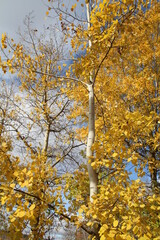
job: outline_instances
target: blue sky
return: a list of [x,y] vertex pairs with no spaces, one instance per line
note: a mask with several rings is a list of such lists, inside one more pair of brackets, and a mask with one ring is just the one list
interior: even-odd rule
[[23,21],[26,15],[27,15],[33,11],[33,15],[35,16],[34,21],[35,26],[39,29],[40,28],[44,25],[51,23],[51,19],[47,19],[45,12],[47,11],[47,7],[45,6],[44,2],[48,2],[46,0],[42,1],[43,0],[0,0],[0,35],[4,32],[6,32],[10,36],[14,38],[16,38],[16,33],[18,29],[18,27],[21,27],[23,31]]
[[[0,35],[5,32],[10,36],[15,39],[16,37],[16,33],[18,29],[20,26],[23,32],[23,21],[26,15],[27,15],[33,11],[33,15],[35,16],[34,21],[34,26],[39,30],[45,25],[47,26],[56,22],[56,18],[50,18],[46,17],[47,6],[48,0],[0,0]],[[70,8],[76,1],[74,0],[64,0],[65,5]],[[82,14],[83,7],[82,9],[82,7],[78,7],[78,14]],[[85,1],[81,0],[78,6],[80,6],[80,3]]]

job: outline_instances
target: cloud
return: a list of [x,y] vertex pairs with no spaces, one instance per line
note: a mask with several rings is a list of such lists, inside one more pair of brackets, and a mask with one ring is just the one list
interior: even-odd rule
[[48,18],[46,18],[45,13],[47,8],[42,0],[13,0],[0,0],[0,34],[4,33],[2,32],[7,32],[11,37],[15,38],[17,33],[18,27],[22,27],[23,30],[23,21],[26,15],[27,15],[33,11],[33,15],[35,16],[34,23],[36,27],[37,28],[41,28],[44,24],[48,24],[51,20]]

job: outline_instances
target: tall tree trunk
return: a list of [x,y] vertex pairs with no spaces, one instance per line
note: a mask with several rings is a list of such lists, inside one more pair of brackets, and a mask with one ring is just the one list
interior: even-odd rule
[[[93,202],[93,198],[92,198],[94,194],[97,194],[98,190],[98,175],[96,171],[91,165],[93,161],[93,155],[92,146],[95,140],[95,113],[94,94],[94,69],[90,74],[89,85],[88,83],[89,99],[89,127],[88,133],[87,148],[86,155],[88,163],[87,164],[89,177],[90,187],[90,201]],[[90,21],[90,12],[92,9],[93,1],[91,0],[87,0],[86,3],[87,16],[88,24],[88,28],[92,27],[91,26]],[[89,47],[93,46],[92,45],[91,38],[89,41]]]
[[87,167],[88,165],[88,170],[90,185],[90,201],[94,201],[93,200],[92,198],[94,194],[97,194],[98,176],[95,169],[91,166],[93,159],[93,155],[92,146],[94,142],[95,138],[95,113],[94,96],[94,88],[93,84],[89,85],[88,84],[89,96],[89,128],[88,137],[87,146],[87,150],[86,154],[88,162]]
[[45,154],[47,152],[49,140],[50,128],[50,124],[48,123],[45,135],[44,144],[43,150]]

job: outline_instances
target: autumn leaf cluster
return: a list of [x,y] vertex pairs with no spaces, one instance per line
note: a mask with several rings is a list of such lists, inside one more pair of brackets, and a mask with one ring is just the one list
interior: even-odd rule
[[[27,114],[21,111],[28,120],[27,127],[28,137],[24,136],[17,117],[18,107],[13,110],[7,107],[0,112],[2,121],[0,126],[1,178],[1,204],[5,206],[10,215],[9,220],[9,228],[11,232],[15,230],[20,235],[29,224],[31,230],[29,235],[34,239],[43,238],[47,229],[53,226],[57,219],[69,221],[89,234],[90,239],[120,239],[158,240],[160,233],[160,154],[160,116],[160,99],[159,95],[160,73],[160,5],[158,1],[106,1],[92,1],[92,6],[90,14],[90,22],[79,20],[75,13],[78,6],[82,8],[89,3],[79,1],[71,7],[70,12],[60,11],[56,9],[53,1],[48,1],[49,6],[46,15],[52,14],[52,10],[56,10],[59,17],[60,25],[64,38],[64,42],[71,41],[72,50],[69,54],[73,61],[68,68],[58,52],[52,44],[48,42],[35,45],[32,41],[32,50],[28,51],[25,45],[17,44],[3,33],[1,42],[3,53],[8,51],[8,57],[5,61],[1,60],[1,67],[3,72],[16,73],[20,80],[20,89],[24,94],[25,101],[31,103],[31,112]],[[88,132],[89,106],[88,91],[87,87],[90,82],[91,76],[94,81],[95,115],[95,141],[92,148],[94,154],[90,159],[91,165],[98,175],[98,191],[91,202],[89,196],[89,178],[87,170],[87,161],[84,153]],[[12,155],[13,141],[7,130],[3,121],[7,121],[15,132],[17,140],[22,142],[25,149],[25,155],[16,156]],[[31,135],[35,128],[41,129],[44,144],[40,140],[37,146]],[[78,164],[71,169],[72,163],[68,163],[70,169],[61,174],[59,170],[65,166],[67,156]],[[78,159],[74,159],[70,152],[75,149],[78,153]],[[17,106],[22,99],[17,97],[13,99]],[[74,16],[75,22],[67,20],[66,13],[69,17]],[[75,143],[84,148],[75,148]],[[54,131],[55,137],[50,139]],[[66,4],[61,4],[63,10]],[[60,59],[64,64],[59,64]],[[66,210],[66,200],[68,205]]]

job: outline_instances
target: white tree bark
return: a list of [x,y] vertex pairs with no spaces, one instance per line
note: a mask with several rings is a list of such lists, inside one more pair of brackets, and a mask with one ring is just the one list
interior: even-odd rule
[[93,155],[92,146],[94,142],[95,138],[95,113],[94,96],[94,86],[95,85],[91,84],[89,86],[88,84],[89,96],[89,128],[87,145],[87,149],[86,153],[88,164],[87,163],[89,177],[90,187],[90,201],[93,202],[93,195],[97,194],[98,176],[98,175],[91,165],[93,161]]
[[43,150],[46,154],[48,148],[49,138],[50,128],[50,124],[48,124],[47,127],[44,140],[44,145]]
[[[90,84],[88,84],[89,98],[89,118],[88,129],[89,127],[88,133],[87,148],[86,155],[88,163],[87,164],[89,177],[90,187],[90,201],[93,202],[93,195],[97,194],[98,192],[98,175],[96,171],[91,165],[93,161],[93,156],[94,156],[92,148],[92,146],[95,140],[95,113],[94,94],[94,69],[90,74],[90,78],[89,80]],[[86,1],[87,18],[88,22],[88,28],[92,27],[91,26],[90,21],[90,11],[92,10],[92,6],[93,2],[92,0],[88,1]],[[90,38],[89,40],[89,47],[93,46],[92,45],[92,42]]]

